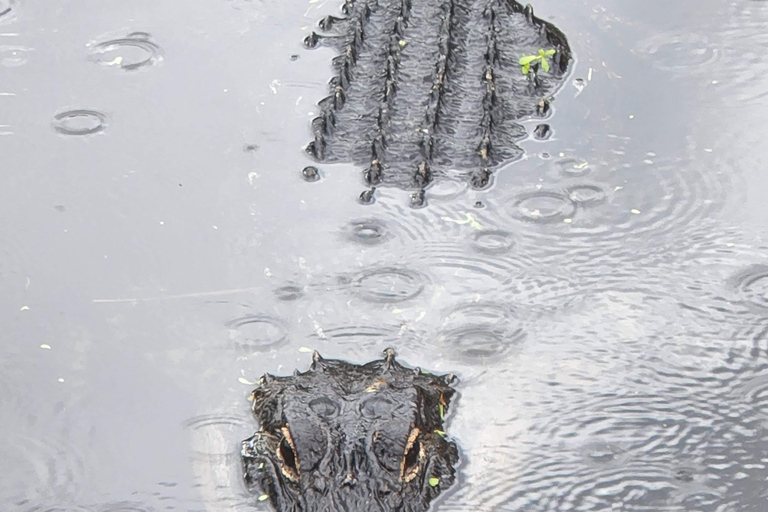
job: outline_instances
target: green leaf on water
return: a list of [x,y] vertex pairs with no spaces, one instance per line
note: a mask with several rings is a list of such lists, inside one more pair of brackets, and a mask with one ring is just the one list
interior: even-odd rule
[[556,52],[556,50],[555,49],[551,49],[544,52],[544,56],[551,56],[555,54]]
[[436,429],[435,428],[434,433],[442,437],[446,437],[447,433],[441,430]]
[[522,66],[522,73],[525,75],[529,74],[530,64],[526,64]]
[[524,56],[519,59],[519,64],[522,66],[526,66],[524,65],[529,64],[534,61],[540,58],[540,56],[536,55],[526,55],[528,56]]
[[303,346],[299,348],[298,351],[304,353],[312,353],[313,351],[313,349],[307,347],[303,347]]
[[257,498],[259,502],[260,501],[265,501],[270,497],[266,494],[262,494]]
[[546,58],[542,58],[541,63],[542,68],[544,72],[549,72],[550,66],[549,68],[549,64]]
[[439,484],[440,480],[438,477],[430,477],[428,481],[430,486],[435,487]]

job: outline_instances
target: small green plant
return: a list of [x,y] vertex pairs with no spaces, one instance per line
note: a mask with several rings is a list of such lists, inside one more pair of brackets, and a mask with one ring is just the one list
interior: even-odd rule
[[528,74],[530,70],[530,66],[537,61],[541,61],[541,67],[544,72],[549,72],[550,66],[547,58],[555,54],[557,50],[553,49],[547,50],[539,49],[537,55],[530,55],[524,56],[519,59],[519,63],[521,66],[521,70],[524,75]]

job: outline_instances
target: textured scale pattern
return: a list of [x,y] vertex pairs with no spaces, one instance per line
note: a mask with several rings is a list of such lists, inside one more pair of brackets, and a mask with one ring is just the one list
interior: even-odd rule
[[[388,184],[404,188],[422,190],[437,176],[466,177],[476,189],[486,187],[493,169],[520,156],[523,151],[514,143],[527,135],[519,120],[534,115],[544,116],[549,108],[549,99],[561,83],[571,55],[565,36],[556,27],[535,17],[532,8],[510,0],[453,0],[431,1],[407,0],[347,0],[342,7],[343,17],[328,16],[319,22],[320,34],[314,32],[304,40],[306,46],[330,45],[340,52],[333,61],[334,74],[330,82],[330,95],[320,102],[321,114],[311,122],[314,136],[306,151],[319,162],[351,162],[363,168],[364,179],[368,185]],[[539,51],[554,49],[549,73],[542,73],[535,64],[527,76],[520,71],[519,58]]]

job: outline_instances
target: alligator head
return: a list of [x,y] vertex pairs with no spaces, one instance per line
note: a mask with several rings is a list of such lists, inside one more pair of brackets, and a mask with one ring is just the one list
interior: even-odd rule
[[456,445],[445,438],[443,419],[454,391],[452,375],[436,376],[420,370],[407,368],[396,361],[393,349],[386,349],[384,359],[358,365],[336,360],[325,360],[315,351],[310,371],[287,377],[264,376],[252,396],[254,413],[262,429],[241,444],[246,483],[265,499],[269,498],[278,512],[418,512],[427,510],[432,500],[454,481],[454,466],[458,459]]

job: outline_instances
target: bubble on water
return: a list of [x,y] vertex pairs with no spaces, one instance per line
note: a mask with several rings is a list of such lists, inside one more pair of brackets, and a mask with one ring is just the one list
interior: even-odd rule
[[302,176],[304,180],[308,182],[312,182],[319,181],[321,178],[320,172],[318,168],[314,166],[305,166],[302,171]]
[[105,114],[95,110],[79,109],[75,109],[58,113],[54,116],[53,129],[59,133],[66,135],[82,136],[94,134],[105,131],[107,118]]

